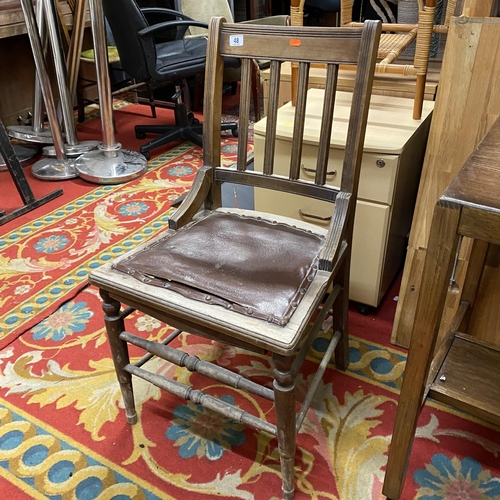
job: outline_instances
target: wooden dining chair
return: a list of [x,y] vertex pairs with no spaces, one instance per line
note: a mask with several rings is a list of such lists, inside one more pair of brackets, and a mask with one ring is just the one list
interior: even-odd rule
[[[294,496],[294,472],[296,437],[325,369],[334,353],[337,368],[344,370],[348,367],[348,290],[352,235],[360,168],[381,22],[367,21],[363,28],[321,28],[315,29],[223,23],[222,18],[212,18],[209,28],[205,85],[203,157],[204,161],[185,200],[169,221],[169,229],[148,243],[92,272],[90,282],[100,288],[108,337],[129,423],[137,422],[131,378],[135,375],[179,396],[277,437],[281,464],[283,498],[290,499]],[[221,208],[221,186],[224,181],[298,194],[332,202],[333,217],[328,230],[297,220],[249,210]],[[147,357],[153,355],[236,388],[272,400],[275,405],[275,422],[262,420],[216,397],[147,370],[143,360],[131,364],[127,348],[128,344],[144,348]],[[212,363],[191,356],[167,344],[182,330],[191,334],[270,354],[274,365],[274,381],[272,389]],[[285,177],[273,174],[280,64],[291,59],[299,63],[298,95],[289,175]],[[357,71],[340,186],[336,188],[325,183],[339,63],[357,65]],[[247,171],[247,155],[251,82],[251,61],[256,58],[270,59],[271,77],[263,172]],[[301,154],[304,130],[308,70],[311,62],[327,63],[327,81],[315,182],[301,179]],[[242,62],[239,139],[237,161],[233,168],[221,168],[221,113],[224,58],[239,57]],[[302,364],[325,319],[332,309],[335,316],[330,343],[300,410],[296,415],[295,384]],[[136,308],[178,329],[163,343],[153,342],[127,332],[124,320]],[[122,310],[121,303],[130,306]]]

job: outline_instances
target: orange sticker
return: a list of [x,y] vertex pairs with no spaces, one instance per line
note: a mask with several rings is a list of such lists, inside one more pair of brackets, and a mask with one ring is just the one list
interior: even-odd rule
[[297,39],[291,39],[289,43],[291,47],[292,46],[295,47],[299,47],[301,44],[301,40]]

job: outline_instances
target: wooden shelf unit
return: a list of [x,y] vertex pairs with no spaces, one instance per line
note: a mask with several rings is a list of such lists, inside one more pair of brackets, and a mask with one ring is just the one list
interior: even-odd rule
[[[496,254],[500,242],[500,118],[498,118],[484,139],[468,159],[438,201],[435,207],[423,272],[422,281],[409,350],[387,465],[383,492],[389,499],[396,500],[400,497],[405,477],[405,472],[420,413],[427,395],[500,426],[500,347],[467,333],[480,283],[489,254]],[[458,309],[437,349],[435,348],[444,314],[447,295],[457,291],[449,289],[459,245],[463,238],[471,239],[471,254]]]
[[[0,39],[20,35],[27,33],[23,14],[19,0],[2,0],[0,7]],[[72,26],[73,19],[71,10],[66,0],[58,0],[60,9],[67,26]]]
[[[35,75],[35,65],[19,0],[0,0],[0,59],[2,66],[0,73],[0,118],[5,126],[17,124],[17,116],[26,118],[27,114],[31,110],[33,101],[33,90]],[[73,24],[73,17],[67,0],[57,0],[66,25],[70,31]],[[51,58],[48,56],[49,70],[51,67]],[[51,71],[51,77],[55,83],[55,78]]]
[[480,341],[469,335],[455,331],[450,348],[434,380],[430,385],[429,396],[446,404],[454,406],[470,413],[474,413],[487,421],[500,425],[500,406],[493,403],[500,402],[500,347],[493,344]]

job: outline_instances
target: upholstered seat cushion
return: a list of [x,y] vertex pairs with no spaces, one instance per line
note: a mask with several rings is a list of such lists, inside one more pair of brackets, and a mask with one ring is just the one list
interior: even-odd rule
[[168,232],[165,236],[141,251],[133,252],[130,257],[119,261],[114,267],[152,285],[166,287],[187,297],[220,306],[283,326],[287,324],[316,273],[319,252],[324,240],[323,236],[284,223],[265,220],[261,218],[225,212],[213,212],[209,216],[191,223],[175,232]]

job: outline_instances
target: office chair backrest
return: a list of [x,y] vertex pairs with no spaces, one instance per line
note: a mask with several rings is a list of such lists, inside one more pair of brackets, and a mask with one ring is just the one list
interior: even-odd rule
[[156,52],[154,42],[151,37],[146,37],[142,39],[138,34],[139,31],[150,26],[140,9],[135,0],[103,0],[103,7],[106,18],[111,28],[120,57],[122,66],[125,72],[138,81],[146,81],[150,79],[150,74],[147,63],[148,59],[156,60]]
[[[287,27],[275,26],[271,27],[242,24],[223,24],[220,18],[212,18],[210,25],[207,55],[204,108],[204,165],[214,169],[214,181],[210,198],[214,208],[220,201],[220,186],[222,182],[232,182],[288,192],[332,202],[336,201],[338,194],[343,200],[356,199],[362,153],[381,23],[377,21],[367,21],[362,29],[336,28]],[[223,57],[240,57],[242,61],[237,169],[220,168],[220,131]],[[263,167],[263,173],[247,171],[247,151],[252,59],[266,59],[271,61],[269,93]],[[276,138],[280,66],[283,61],[296,61],[299,65],[299,73],[289,174],[285,177],[273,174]],[[305,112],[309,70],[311,63],[327,64],[324,105],[321,124],[316,173],[314,182],[300,180],[302,147],[304,136]],[[340,190],[326,184],[327,166],[330,148],[338,69],[339,64],[357,66],[349,123],[345,119],[337,121],[339,129],[347,127],[347,135]]]

